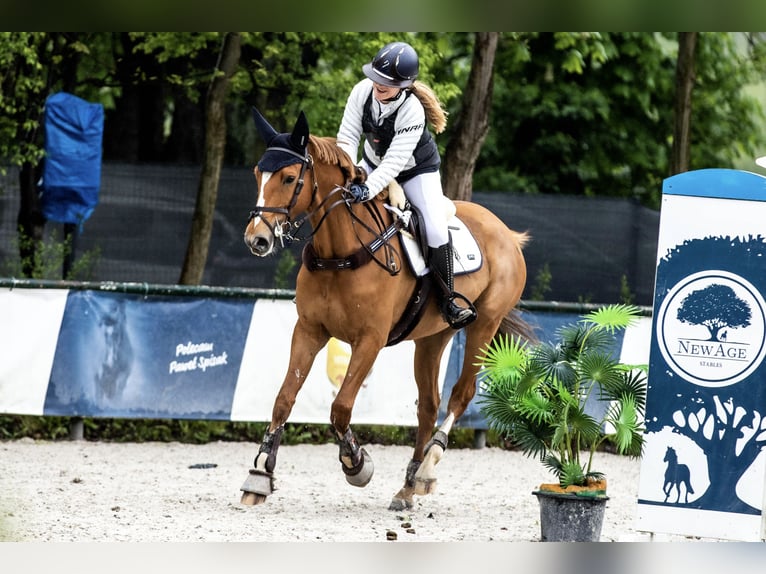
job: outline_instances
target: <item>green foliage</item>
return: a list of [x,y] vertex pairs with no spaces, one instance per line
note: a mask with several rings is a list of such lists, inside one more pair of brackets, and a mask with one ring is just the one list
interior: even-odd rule
[[627,276],[623,274],[621,277],[620,294],[620,300],[623,304],[630,305],[634,303],[634,294],[631,292],[629,283],[628,282]]
[[[672,140],[676,35],[644,32],[576,32],[530,33],[502,33],[496,57],[491,121],[474,178],[474,189],[634,197],[657,209],[662,179],[668,175],[668,157]],[[38,163],[43,154],[40,122],[44,98],[67,85],[83,97],[117,111],[126,91],[155,84],[162,101],[164,134],[168,140],[182,100],[199,103],[210,83],[224,32],[49,33],[41,32],[5,32],[0,37],[0,156],[5,164]],[[447,131],[436,139],[443,150],[460,116],[461,94],[470,75],[474,35],[470,33],[296,32],[243,32],[239,72],[232,78],[228,109],[227,163],[253,164],[261,148],[249,119],[251,105],[261,106],[277,129],[288,129],[301,109],[307,113],[314,134],[335,135],[350,88],[363,77],[360,69],[387,41],[406,40],[417,49],[421,63],[421,79],[432,86],[450,113]],[[748,87],[764,80],[764,42],[758,35],[712,32],[699,34],[692,116],[692,168],[729,167],[744,157],[752,158],[766,143],[763,105]],[[199,113],[199,106],[185,106],[189,113]]]
[[[488,344],[478,358],[481,363],[479,405],[492,429],[517,444],[526,455],[535,457],[558,478],[561,486],[584,485],[589,478],[602,478],[604,474],[592,468],[593,455],[605,441],[613,445],[618,453],[636,457],[641,456],[643,443],[643,420],[646,398],[646,366],[624,365],[610,355],[615,333],[629,327],[640,313],[639,307],[617,304],[603,307],[582,316],[581,321],[559,328],[556,342],[530,345],[518,339],[501,337]],[[586,411],[586,403],[591,395],[608,404],[605,414],[599,421]],[[581,461],[581,451],[587,451],[587,457]]]
[[[514,191],[636,198],[648,206],[658,210],[662,181],[668,174],[673,132],[675,84],[676,34],[640,33],[531,33],[503,41],[498,48],[495,81],[491,127],[474,176],[475,189],[497,189],[498,172],[513,174]],[[733,33],[701,33],[698,48],[692,115],[692,168],[731,167],[738,156],[753,157],[766,143],[766,134],[760,128],[764,115],[763,105],[743,88],[764,78],[754,75],[756,56],[762,52],[753,48],[753,60],[736,47]]]
[[275,272],[274,283],[274,287],[277,289],[286,289],[293,288],[288,279],[291,272],[297,264],[295,256],[289,251],[285,249],[280,252],[279,259]]
[[[70,428],[74,422],[82,420],[84,440],[112,442],[179,442],[189,444],[203,444],[215,441],[242,442],[259,442],[268,426],[266,422],[245,422],[189,420],[185,419],[145,419],[77,418],[73,417],[0,415],[0,440],[13,440],[26,437],[38,440],[64,440],[69,438]],[[354,425],[354,431],[361,443],[369,444],[402,445],[413,445],[417,428],[385,425]],[[287,423],[281,441],[282,445],[333,443],[335,439],[329,425]],[[468,448],[472,447],[473,429],[454,429],[450,434],[450,447],[455,448]],[[488,444],[498,441],[497,435],[489,434]]]
[[550,265],[546,262],[538,271],[535,277],[535,280],[530,290],[530,299],[536,301],[542,301],[546,300],[547,293],[551,291],[552,274],[550,270]]
[[41,61],[39,52],[46,41],[46,33],[38,32],[0,32],[0,170],[5,173],[3,166],[8,164],[20,166],[27,161],[36,163],[43,157],[43,150],[39,140],[33,136],[38,129],[46,87],[46,69]]
[[[58,280],[59,279],[84,281],[91,280],[101,252],[98,247],[74,257],[65,277],[62,277],[64,263],[72,254],[73,238],[69,236],[60,239],[53,235],[40,242],[19,231],[18,235],[11,241],[13,255],[6,258],[0,267],[0,274],[9,277],[26,277],[36,279]],[[31,253],[23,258],[18,253]]]

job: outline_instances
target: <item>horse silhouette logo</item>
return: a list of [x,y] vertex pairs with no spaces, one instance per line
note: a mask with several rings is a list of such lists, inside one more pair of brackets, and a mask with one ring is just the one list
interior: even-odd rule
[[676,450],[668,446],[663,461],[668,463],[665,474],[663,489],[665,496],[664,502],[667,502],[674,487],[677,491],[676,504],[680,503],[681,493],[681,485],[684,485],[684,504],[688,503],[688,495],[694,493],[690,480],[690,471],[688,466],[684,464],[679,464]]

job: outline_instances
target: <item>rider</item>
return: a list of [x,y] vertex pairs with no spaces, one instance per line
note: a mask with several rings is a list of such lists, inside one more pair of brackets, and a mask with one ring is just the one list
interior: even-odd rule
[[457,330],[476,319],[476,310],[458,305],[455,297],[463,298],[454,292],[453,259],[451,241],[443,206],[443,194],[439,172],[440,158],[438,148],[426,124],[427,119],[438,134],[446,128],[446,114],[434,92],[423,83],[416,80],[419,70],[419,59],[415,50],[406,42],[392,42],[381,48],[371,61],[362,67],[366,78],[357,83],[349,95],[337,136],[337,144],[353,159],[357,159],[359,142],[364,133],[363,159],[360,164],[368,174],[366,182],[350,184],[349,190],[356,202],[366,201],[374,197],[394,179],[400,183],[409,202],[422,213],[428,247],[428,264],[440,288],[440,309],[446,321]]

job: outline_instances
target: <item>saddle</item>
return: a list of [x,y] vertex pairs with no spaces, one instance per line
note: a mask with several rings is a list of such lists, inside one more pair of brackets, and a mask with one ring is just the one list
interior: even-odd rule
[[[454,273],[456,276],[470,273],[482,268],[482,255],[478,244],[470,231],[460,219],[455,214],[454,204],[450,199],[445,197],[445,201],[453,207],[448,218],[448,228],[452,244]],[[409,204],[407,208],[412,212],[408,226],[401,228],[400,235],[410,268],[415,276],[419,277],[428,274],[430,270],[427,266],[426,257],[428,246],[425,235],[421,212]]]

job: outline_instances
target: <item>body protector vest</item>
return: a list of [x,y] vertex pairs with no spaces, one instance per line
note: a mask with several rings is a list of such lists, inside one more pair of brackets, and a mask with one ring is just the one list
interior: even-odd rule
[[[371,108],[373,95],[371,91],[364,105],[362,117],[362,130],[368,142],[379,157],[383,157],[388,149],[395,134],[395,123],[399,110],[388,116],[379,126],[373,121]],[[401,171],[396,179],[400,184],[419,174],[438,171],[440,164],[440,157],[436,143],[426,125],[414,151],[415,167]],[[363,155],[365,160],[371,165],[376,166],[377,162],[370,158],[365,151]],[[405,91],[404,97],[412,96],[411,92]]]

